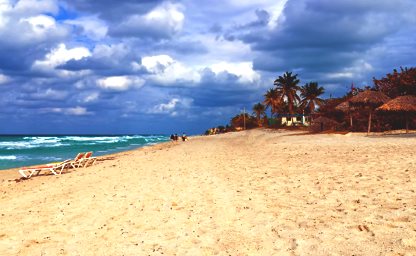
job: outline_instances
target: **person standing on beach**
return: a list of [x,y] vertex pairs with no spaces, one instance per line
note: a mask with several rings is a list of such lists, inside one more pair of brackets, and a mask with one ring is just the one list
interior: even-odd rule
[[170,136],[170,140],[173,142],[175,139],[174,135],[172,133]]
[[187,137],[185,133],[183,133],[182,136],[182,140],[185,141],[187,140]]
[[177,141],[178,141],[178,135],[176,133],[174,136],[174,140]]

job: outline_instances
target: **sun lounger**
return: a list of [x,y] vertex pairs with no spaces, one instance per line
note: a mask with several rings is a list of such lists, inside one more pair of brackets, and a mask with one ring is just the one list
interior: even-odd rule
[[77,168],[81,166],[81,162],[85,155],[85,153],[81,152],[82,153],[78,153],[76,157],[72,160],[67,160],[70,161],[70,166],[73,168]]
[[88,152],[83,156],[84,157],[80,159],[80,163],[79,166],[82,167],[86,167],[90,166],[94,164],[96,160],[96,157],[92,157],[93,152]]
[[54,164],[50,164],[38,166],[28,167],[23,167],[22,169],[18,170],[22,177],[27,178],[31,178],[34,174],[39,175],[40,172],[44,171],[48,171],[54,174],[55,175],[61,174],[64,169],[68,167],[70,163],[69,162],[68,160],[65,161],[60,163]]

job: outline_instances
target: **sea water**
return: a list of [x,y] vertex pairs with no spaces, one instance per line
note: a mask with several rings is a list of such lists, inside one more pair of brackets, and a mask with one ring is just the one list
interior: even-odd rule
[[169,137],[165,135],[131,135],[85,136],[81,136],[78,135],[74,136],[0,136],[0,170],[24,166],[28,166],[52,162],[57,162],[73,158],[80,152],[92,151],[94,156],[105,155],[120,152],[158,143],[168,141]]

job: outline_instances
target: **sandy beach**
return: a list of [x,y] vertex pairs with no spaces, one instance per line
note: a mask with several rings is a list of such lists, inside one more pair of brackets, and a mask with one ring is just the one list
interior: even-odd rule
[[19,182],[14,181],[20,177],[16,170],[0,171],[0,255],[388,255],[416,255],[416,135],[379,135],[367,137],[363,134],[327,134],[307,135],[297,132],[258,129],[249,131],[204,137],[195,137],[186,142],[166,143],[117,154],[91,167],[73,170],[58,176],[43,175]]

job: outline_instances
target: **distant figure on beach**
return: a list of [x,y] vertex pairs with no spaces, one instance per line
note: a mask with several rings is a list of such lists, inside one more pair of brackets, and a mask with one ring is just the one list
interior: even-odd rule
[[182,140],[185,141],[187,140],[187,137],[185,133],[183,133],[182,136]]
[[174,134],[171,134],[170,136],[170,140],[173,141],[175,140]]
[[174,141],[178,141],[178,135],[176,133],[174,136]]

